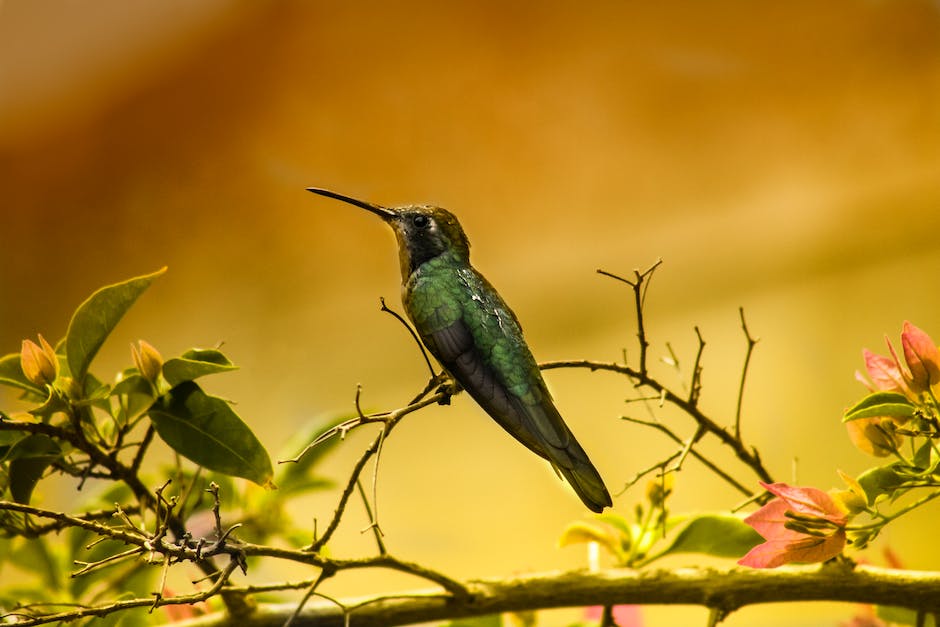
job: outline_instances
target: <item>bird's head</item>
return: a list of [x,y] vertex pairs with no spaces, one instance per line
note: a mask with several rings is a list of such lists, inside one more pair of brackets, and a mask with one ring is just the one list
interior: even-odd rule
[[398,207],[387,207],[363,201],[320,188],[310,187],[308,191],[344,202],[367,210],[381,217],[393,230],[398,241],[403,282],[425,262],[449,251],[462,261],[469,264],[469,241],[455,216],[444,208],[428,205],[410,205]]

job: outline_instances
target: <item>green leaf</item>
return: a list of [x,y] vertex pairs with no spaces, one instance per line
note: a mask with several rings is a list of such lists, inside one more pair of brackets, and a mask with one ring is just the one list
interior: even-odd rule
[[940,465],[940,456],[933,442],[928,439],[916,450],[913,460],[915,468],[913,469],[916,475],[926,477],[935,473]]
[[28,436],[20,431],[14,431],[0,431],[0,462],[5,461],[7,453],[14,444]]
[[914,415],[916,408],[906,396],[900,393],[879,391],[871,393],[845,412],[843,422],[865,418],[882,417],[888,417],[902,419],[909,419]]
[[48,418],[54,414],[68,410],[69,404],[63,396],[62,392],[50,386],[48,389],[49,393],[41,404],[28,410],[29,413],[35,416],[43,418]]
[[111,390],[111,396],[123,397],[123,402],[116,416],[120,424],[126,424],[143,414],[152,404],[156,396],[155,388],[149,381],[132,369],[123,373],[123,377]]
[[683,553],[701,553],[719,557],[734,558],[743,556],[752,548],[765,540],[739,517],[723,513],[707,513],[694,516],[690,520],[675,537],[670,545],[648,561],[670,554]]
[[632,524],[623,516],[613,511],[607,511],[595,516],[596,520],[603,522],[617,529],[621,536],[625,548],[629,548],[633,534]]
[[5,460],[9,461],[9,489],[14,500],[19,503],[28,504],[30,500],[32,492],[45,471],[53,462],[61,456],[61,450],[56,441],[46,435],[38,434],[33,434],[22,439],[12,446],[5,456]]
[[150,285],[153,279],[163,274],[166,267],[154,273],[134,278],[124,282],[104,287],[95,292],[78,307],[71,320],[65,337],[67,361],[72,377],[80,381],[85,375],[91,362],[110,333],[136,300]]
[[6,385],[18,388],[37,396],[44,398],[48,395],[46,391],[29,381],[23,372],[21,365],[21,357],[19,353],[14,353],[3,356],[0,360],[0,384]]
[[184,381],[190,381],[203,376],[237,369],[225,355],[216,349],[191,349],[178,358],[171,358],[163,364],[162,372],[164,377],[171,386],[175,386]]
[[61,453],[61,449],[58,443],[52,438],[43,434],[29,434],[21,437],[11,446],[2,459],[2,461],[11,461],[16,459],[25,458],[45,457],[50,455],[57,456]]
[[114,385],[110,391],[110,396],[129,395],[136,395],[153,396],[154,392],[153,387],[148,381],[134,370],[130,373],[126,373],[121,380]]
[[32,493],[45,471],[51,464],[54,458],[35,457],[16,459],[9,463],[9,489],[13,498],[17,503],[26,504],[30,502]]
[[559,540],[559,547],[564,547],[573,544],[595,542],[606,548],[609,553],[619,560],[623,559],[621,544],[610,530],[588,522],[576,521],[569,524],[563,532]]
[[892,497],[909,480],[909,476],[899,471],[895,463],[887,466],[872,468],[857,477],[858,482],[865,492],[869,505],[874,505],[880,496]]
[[148,412],[159,436],[172,448],[185,457],[207,469],[230,475],[246,478],[260,485],[269,485],[274,472],[267,452],[250,429],[223,399],[206,395],[196,383],[188,381],[178,385],[156,400]]

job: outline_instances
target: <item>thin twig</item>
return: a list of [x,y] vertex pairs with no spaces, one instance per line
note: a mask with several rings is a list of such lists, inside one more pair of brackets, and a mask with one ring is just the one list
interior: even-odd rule
[[387,306],[384,297],[380,297],[381,311],[388,313],[397,319],[409,332],[420,350],[430,372],[432,378],[436,375],[430,358],[417,333],[411,325],[399,314]]
[[148,426],[145,432],[142,440],[135,454],[130,467],[131,472],[138,473],[148,448],[155,434],[155,428],[152,422]]
[[741,419],[743,398],[746,378],[748,371],[750,360],[755,346],[759,339],[751,336],[746,323],[743,307],[739,307],[739,312],[741,324],[747,343],[747,348],[741,376],[736,407],[735,418],[734,436],[739,440],[741,439]]
[[694,446],[700,439],[705,432],[705,431],[701,424],[697,425],[695,433],[688,439],[683,447],[675,464],[669,471],[678,472]]
[[329,540],[338,527],[350,496],[353,491],[361,473],[367,462],[377,450],[382,437],[381,433],[363,453],[352,469],[349,479],[341,495],[333,516],[324,533],[309,546],[305,550],[311,553],[318,553]]
[[624,488],[615,496],[619,496],[638,483],[642,478],[651,473],[658,470],[662,472],[669,463],[679,455],[679,452],[674,452],[665,458],[635,473],[635,475],[625,483]]
[[[736,480],[725,471],[693,448],[689,448],[689,453],[714,473],[747,497],[751,497],[753,492]],[[683,444],[683,439],[666,426],[660,423],[656,422],[642,420],[622,415],[622,419],[658,430],[665,434],[678,444]],[[653,468],[666,464],[681,453],[675,453],[664,461],[658,463]]]
[[724,444],[732,449],[739,460],[752,469],[759,479],[767,483],[773,483],[772,477],[764,466],[759,454],[755,449],[750,448],[702,412],[696,405],[692,405],[686,398],[680,397],[656,380],[628,366],[622,364],[584,360],[561,360],[561,361],[540,362],[539,367],[543,370],[562,368],[582,368],[594,371],[607,371],[624,375],[632,379],[636,385],[648,387],[662,396],[663,400],[677,407],[704,427],[707,433],[714,435]]
[[656,269],[662,262],[661,258],[645,271],[634,270],[635,280],[630,280],[598,268],[597,273],[628,284],[633,288],[635,308],[637,317],[637,336],[640,348],[640,365],[639,370],[645,378],[647,371],[647,355],[649,344],[646,335],[644,320],[642,313],[647,289],[648,280]]
[[[364,532],[368,530],[372,530],[375,538],[378,550],[381,555],[387,554],[387,550],[383,538],[383,534],[371,507],[367,496],[360,480],[357,480],[356,485],[368,517],[369,517],[370,523],[367,528],[362,530]],[[375,498],[375,494],[373,491],[373,498]]]
[[689,403],[693,406],[697,405],[701,393],[702,385],[702,376],[703,368],[701,365],[701,361],[705,346],[705,342],[698,326],[694,326],[694,330],[698,340],[698,346],[691,377],[689,399]]
[[223,533],[220,509],[221,509],[220,494],[220,486],[215,481],[211,481],[208,487],[204,491],[213,495],[213,505],[211,509],[213,516],[215,529],[217,537],[221,538]]
[[144,549],[140,547],[134,547],[134,548],[115,554],[94,562],[87,562],[74,560],[74,564],[83,567],[79,570],[71,573],[70,577],[74,578],[103,567],[112,565],[127,558],[139,555],[143,553]]
[[138,598],[122,600],[91,607],[83,606],[72,610],[36,616],[19,613],[12,613],[0,615],[0,619],[17,615],[16,625],[26,627],[44,624],[71,621],[91,617],[103,617],[118,611],[141,607],[160,607],[168,605],[190,605],[204,601],[218,595],[237,565],[233,560],[223,570],[212,586],[202,591],[187,595],[160,598],[156,600],[149,598]]
[[[319,551],[329,540],[337,528],[349,498],[355,489],[355,484],[368,461],[378,451],[387,435],[404,416],[429,405],[437,403],[447,395],[443,392],[439,392],[420,401],[387,413],[365,417],[370,420],[384,423],[383,429],[361,456],[352,469],[351,474],[341,495],[333,516],[322,536],[315,540],[306,550],[314,553]],[[330,435],[336,428],[320,437],[318,441]],[[353,420],[358,422],[358,418]]]
[[164,556],[160,582],[155,593],[153,593],[154,597],[153,603],[149,610],[151,614],[158,606],[159,601],[164,598],[163,594],[166,589],[166,581],[170,564],[170,556]]
[[301,599],[298,603],[295,610],[291,614],[284,623],[282,627],[290,627],[299,615],[303,608],[322,582],[333,575],[335,571],[331,569],[323,569],[315,580],[310,583]]

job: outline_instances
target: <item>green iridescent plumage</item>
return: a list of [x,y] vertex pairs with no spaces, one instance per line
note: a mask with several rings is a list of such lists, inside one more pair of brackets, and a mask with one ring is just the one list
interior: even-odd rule
[[392,227],[398,241],[402,276],[402,301],[423,343],[448,372],[492,418],[525,446],[550,462],[565,477],[588,508],[598,513],[611,504],[611,498],[599,474],[557,411],[536,362],[524,340],[521,327],[515,315],[488,281],[470,265],[468,240],[454,215],[442,208],[429,206],[383,207],[317,188],[307,188],[313,192],[356,205],[380,216]]

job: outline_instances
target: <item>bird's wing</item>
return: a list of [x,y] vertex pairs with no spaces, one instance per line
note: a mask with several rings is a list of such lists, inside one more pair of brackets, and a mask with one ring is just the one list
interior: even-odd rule
[[540,375],[536,375],[536,384],[518,395],[514,392],[522,389],[520,385],[513,386],[480,356],[476,349],[470,329],[461,319],[447,326],[422,336],[423,341],[442,364],[487,413],[508,432],[533,452],[546,459],[567,479],[584,503],[593,511],[598,512],[611,505],[611,498],[598,472],[558,412]]
[[457,271],[466,293],[473,297],[443,302],[421,324],[423,342],[444,367],[487,413],[512,435],[535,453],[560,466],[571,467],[572,462],[566,452],[574,438],[555,408],[535,360],[524,341],[521,328],[515,315],[484,277],[470,267]]
[[482,408],[508,432],[533,452],[546,459],[566,478],[588,507],[598,512],[611,504],[611,498],[599,474],[555,407],[535,360],[525,343],[518,320],[502,299],[480,274],[469,269],[460,271],[470,298],[440,298],[437,307],[426,308],[419,328],[422,341],[443,366]]
[[544,445],[551,441],[556,447],[564,445],[564,436],[549,422],[534,422],[529,417],[525,406],[518,397],[510,393],[498,372],[484,360],[477,348],[471,330],[462,319],[458,319],[447,326],[421,335],[422,341],[443,366],[480,406],[511,434],[536,454],[552,460]]

